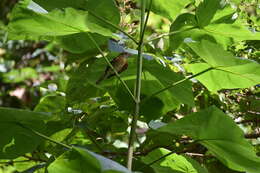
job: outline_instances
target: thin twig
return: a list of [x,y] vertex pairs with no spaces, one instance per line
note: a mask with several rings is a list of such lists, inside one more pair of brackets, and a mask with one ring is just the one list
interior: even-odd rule
[[186,81],[196,77],[213,69],[216,69],[213,67],[209,67],[211,68],[208,68],[196,74],[190,76],[186,78],[173,83],[174,84],[171,84],[168,86],[156,92],[145,98],[142,102],[142,104],[143,104],[148,100],[153,97],[171,88],[176,86],[177,85],[178,85]]
[[122,29],[110,22],[103,18],[99,16],[98,16],[92,12],[90,10],[89,13],[90,14],[100,20],[114,28],[123,33],[129,38],[136,44],[138,45],[138,41],[137,41],[130,35],[126,32],[122,30]]
[[135,96],[134,96],[129,88],[126,83],[122,79],[115,68],[113,66],[108,59],[104,54],[102,50],[99,46],[95,40],[91,35],[87,33],[89,37],[92,41],[96,47],[99,51],[101,55],[105,60],[106,62],[113,71],[114,72],[116,76],[123,85],[129,94],[133,99],[136,102]]

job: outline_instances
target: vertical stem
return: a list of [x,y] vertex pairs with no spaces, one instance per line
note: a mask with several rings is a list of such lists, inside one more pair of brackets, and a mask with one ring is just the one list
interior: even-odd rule
[[[132,166],[134,149],[135,133],[135,132],[140,111],[140,102],[141,86],[142,66],[142,60],[143,44],[143,40],[146,22],[145,19],[145,10],[146,0],[142,0],[141,3],[141,17],[140,34],[140,38],[138,46],[137,68],[136,78],[135,95],[136,104],[135,107],[135,111],[131,124],[131,129],[129,139],[128,148],[127,163],[127,167],[131,172]],[[148,14],[147,16],[147,21],[148,19]]]

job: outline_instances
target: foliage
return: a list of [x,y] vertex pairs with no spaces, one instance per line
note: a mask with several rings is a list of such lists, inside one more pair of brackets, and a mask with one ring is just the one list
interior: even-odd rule
[[[12,1],[2,0],[0,4],[0,160],[0,172],[48,172],[53,173],[66,172],[117,173],[121,172],[190,173],[241,172],[260,173],[259,145],[260,83],[260,16],[259,5],[256,0],[151,0],[77,0],[73,1],[61,0],[28,0]],[[118,75],[110,60],[126,51],[132,55],[127,58],[129,68]],[[116,76],[103,80],[100,84],[96,83],[108,65]]]

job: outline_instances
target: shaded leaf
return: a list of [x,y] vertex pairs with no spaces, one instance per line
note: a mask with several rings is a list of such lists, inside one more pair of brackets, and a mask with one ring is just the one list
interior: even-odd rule
[[209,108],[200,112],[194,113],[181,119],[160,128],[158,130],[162,132],[167,132],[173,134],[186,135],[190,136],[199,142],[206,147],[224,164],[228,167],[235,170],[240,171],[246,171],[256,173],[260,171],[260,158],[256,156],[252,147],[249,142],[244,139],[244,135],[241,129],[237,126],[233,120],[218,109],[213,106]]
[[41,137],[37,136],[30,131],[20,126],[21,125],[26,126],[24,127],[30,128],[42,133],[45,131],[45,127],[44,120],[50,119],[50,114],[35,112],[25,110],[9,108],[0,108],[0,134],[1,138],[0,143],[0,159],[13,159],[26,153],[34,150],[41,141]]

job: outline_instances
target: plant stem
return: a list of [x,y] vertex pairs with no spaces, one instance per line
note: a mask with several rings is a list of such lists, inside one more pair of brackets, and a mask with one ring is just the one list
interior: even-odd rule
[[145,17],[146,2],[147,1],[143,0],[141,2],[141,17],[140,34],[140,38],[138,46],[137,68],[136,78],[135,93],[135,97],[136,101],[135,110],[131,124],[131,129],[130,133],[128,146],[127,161],[127,167],[131,172],[132,166],[134,149],[135,133],[135,132],[137,125],[137,121],[139,117],[140,111],[140,104],[141,100],[140,99],[141,91],[141,87],[142,67],[142,59],[143,45],[143,41],[145,30],[148,20],[152,3],[152,0],[150,0],[150,4],[147,16]]
[[171,84],[168,86],[156,92],[145,98],[142,102],[143,105],[146,101],[155,96],[173,87],[186,81],[196,77],[213,69],[216,69],[213,67],[209,67],[211,68],[208,68],[198,73],[193,75],[186,78],[173,83],[174,84]]
[[130,35],[117,26],[103,18],[99,16],[98,16],[92,12],[90,10],[89,13],[90,14],[100,20],[114,28],[123,33],[136,44],[138,45],[139,44],[138,41],[137,41]]
[[127,85],[122,79],[116,70],[105,55],[104,54],[102,50],[97,43],[93,37],[88,33],[87,33],[89,37],[99,51],[102,56],[105,60],[106,62],[113,71],[114,72],[116,76],[125,88],[129,94],[133,99],[136,103],[136,99],[135,97],[128,86]]

